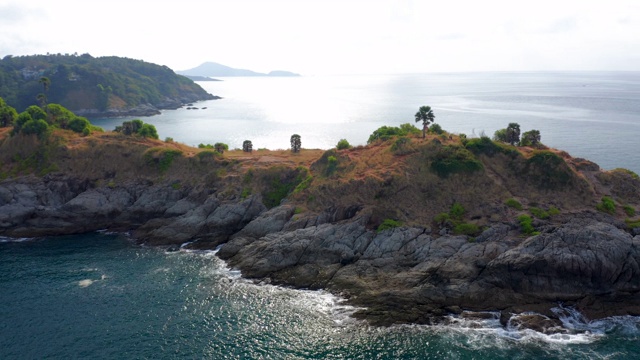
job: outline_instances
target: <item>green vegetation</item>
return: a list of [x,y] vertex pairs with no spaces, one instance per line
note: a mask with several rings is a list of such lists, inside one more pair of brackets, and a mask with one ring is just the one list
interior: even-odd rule
[[439,124],[434,123],[430,126],[429,131],[429,133],[440,135],[444,134],[445,132]]
[[510,198],[505,201],[505,204],[510,207],[519,210],[523,210],[523,208],[522,204],[515,199],[514,198]]
[[525,168],[520,174],[542,189],[558,189],[563,188],[570,184],[572,180],[572,171],[561,156],[551,151],[543,150],[538,150],[533,152],[532,156],[526,161]]
[[431,164],[431,169],[438,174],[438,176],[445,178],[452,174],[463,173],[471,173],[482,170],[484,168],[481,162],[469,151],[462,146],[454,145],[448,145],[440,148],[436,154]]
[[471,223],[464,222],[464,215],[466,214],[466,210],[460,203],[454,203],[448,212],[444,212],[437,215],[434,219],[435,223],[442,227],[448,227],[452,228],[454,234],[472,236],[478,235],[482,229],[478,225]]
[[12,107],[6,104],[6,102],[0,96],[0,127],[5,127],[13,125],[13,123],[18,116],[16,110]]
[[247,152],[252,153],[253,147],[253,145],[251,141],[249,140],[245,140],[243,143],[243,152]]
[[455,234],[462,235],[473,236],[479,234],[481,231],[480,227],[478,227],[478,225],[471,223],[462,223],[455,225],[455,226],[453,230]]
[[420,134],[420,130],[413,125],[408,123],[404,123],[406,124],[402,124],[398,127],[383,126],[375,130],[370,136],[367,141],[368,145],[378,140],[385,141],[397,136],[401,137],[403,136],[416,135]]
[[291,149],[291,150],[293,153],[297,153],[300,151],[301,147],[301,139],[300,135],[296,134],[293,134],[290,139]]
[[385,230],[392,229],[402,226],[402,223],[399,221],[391,219],[385,219],[377,228],[377,232],[379,233]]
[[529,215],[522,215],[517,217],[517,219],[521,228],[521,232],[526,235],[536,235],[540,233],[535,230],[535,229],[532,224],[533,220]]
[[161,105],[167,98],[174,99],[184,98],[201,99],[214,98],[205,92],[201,87],[185,77],[177,75],[167,67],[132,59],[113,57],[103,57],[95,58],[88,54],[79,55],[58,55],[6,56],[0,60],[0,96],[17,109],[24,109],[33,104],[38,96],[42,106],[49,102],[56,103],[70,109],[97,109],[102,111],[115,104],[129,108],[142,104]]
[[550,214],[546,211],[542,209],[536,207],[535,207],[528,208],[532,215],[539,219],[548,219],[550,216]]
[[629,205],[625,205],[623,208],[624,211],[627,216],[632,217],[636,215],[636,211],[635,208]]
[[338,161],[336,157],[332,155],[330,155],[329,157],[328,155],[327,161],[328,161],[326,169],[326,176],[329,176],[333,174],[336,170],[338,163]]
[[422,122],[423,126],[422,135],[424,139],[426,136],[426,132],[430,123],[434,121],[435,117],[435,116],[430,106],[421,106],[418,111],[415,115],[415,122]]
[[42,108],[38,106],[34,105],[29,106],[25,111],[19,114],[11,107],[7,105],[1,97],[0,100],[0,123],[7,126],[13,125],[12,135],[21,134],[28,135],[35,134],[41,139],[47,137],[54,128],[67,129],[81,134],[88,135],[93,131],[102,131],[101,128],[93,126],[86,118],[77,116],[67,109],[58,104],[50,104],[46,105]]
[[497,154],[505,154],[513,158],[521,156],[520,152],[516,149],[510,146],[504,144],[500,144],[496,142],[485,136],[482,137],[470,139],[466,141],[465,148],[477,155],[483,154],[491,157]]
[[165,172],[170,168],[172,163],[175,158],[183,155],[182,151],[173,149],[159,148],[150,148],[145,152],[144,157],[146,163],[157,168],[161,173]]
[[125,135],[136,135],[141,136],[145,138],[149,137],[150,138],[156,139],[160,138],[154,125],[148,124],[138,119],[123,122],[121,126],[117,126],[114,131],[119,132]]
[[633,229],[638,228],[640,228],[640,218],[635,220],[631,219],[626,219],[625,222],[629,228]]
[[540,143],[541,138],[540,131],[538,130],[531,130],[524,133],[523,134],[520,143],[521,146],[530,146],[535,147],[539,145]]
[[256,171],[256,175],[263,184],[263,201],[266,207],[271,208],[280,205],[281,201],[287,197],[291,193],[302,183],[308,179],[309,173],[307,169],[303,167],[299,167],[293,170],[277,166],[258,171]]
[[608,196],[604,196],[603,198],[602,196],[601,202],[596,205],[597,210],[611,215],[615,214],[616,210],[616,206],[614,200]]
[[520,125],[516,123],[509,123],[508,127],[506,129],[506,142],[513,146],[514,145],[519,143],[520,139]]
[[405,155],[416,151],[414,147],[413,147],[411,143],[411,139],[403,136],[396,139],[396,140],[391,147],[391,151],[396,155]]
[[337,144],[336,147],[338,150],[342,150],[351,148],[352,147],[346,139],[340,139]]
[[228,145],[224,143],[218,142],[219,143],[215,143],[214,146],[215,149],[218,153],[223,154],[224,152],[225,151],[229,149],[229,147]]
[[639,179],[639,175],[634,172],[630,170],[623,168],[617,168],[610,171],[613,172],[617,172],[624,173],[629,175],[633,178],[635,179]]

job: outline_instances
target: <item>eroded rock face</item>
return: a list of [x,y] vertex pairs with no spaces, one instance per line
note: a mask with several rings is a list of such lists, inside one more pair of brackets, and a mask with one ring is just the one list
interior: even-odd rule
[[[640,255],[638,239],[610,224],[597,222],[587,224],[583,220],[561,226],[553,231],[526,239],[507,237],[507,227],[499,225],[487,230],[482,242],[469,242],[465,236],[434,236],[422,228],[400,228],[376,234],[357,222],[313,226],[303,229],[273,233],[259,238],[237,237],[221,247],[219,255],[248,277],[267,278],[278,283],[308,288],[327,288],[351,297],[354,303],[368,307],[363,315],[375,323],[414,322],[429,322],[433,317],[447,313],[453,307],[474,310],[538,311],[553,316],[550,309],[560,303],[569,303],[593,309],[587,312],[596,317],[636,311],[637,301],[628,301],[631,295],[640,292]],[[617,303],[617,308],[606,310],[608,303]]]
[[472,241],[466,236],[439,235],[428,228],[406,227],[377,232],[368,229],[369,218],[366,211],[340,209],[305,217],[295,215],[295,206],[284,204],[267,211],[259,196],[233,200],[220,199],[215,192],[187,188],[175,189],[171,185],[134,182],[122,187],[94,187],[89,183],[59,176],[44,179],[28,178],[0,183],[0,235],[19,237],[78,233],[107,228],[134,231],[133,236],[141,242],[157,245],[175,245],[190,241],[194,247],[214,248],[222,243],[218,255],[247,276],[302,288],[324,288],[348,297],[355,304],[367,308],[358,314],[376,324],[407,322],[428,323],[450,312],[497,310],[506,315],[531,311],[540,312],[542,317],[523,317],[518,326],[549,328],[558,322],[550,309],[561,303],[576,306],[591,317],[640,313],[640,237],[621,230],[623,224],[597,214],[586,213],[568,217],[563,225],[546,225],[542,234],[523,239],[514,224],[496,224]]

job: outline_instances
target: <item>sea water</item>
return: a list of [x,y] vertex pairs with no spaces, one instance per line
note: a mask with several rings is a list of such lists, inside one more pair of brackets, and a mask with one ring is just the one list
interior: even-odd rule
[[559,304],[557,309],[570,333],[559,335],[546,335],[529,330],[520,331],[500,325],[497,313],[481,321],[452,317],[449,325],[372,327],[349,316],[356,310],[337,297],[322,291],[297,290],[250,282],[217,258],[214,251],[186,251],[166,252],[160,248],[136,246],[125,235],[92,233],[83,235],[32,239],[0,239],[0,359],[255,359],[622,359],[634,359],[640,354],[640,319],[631,317],[618,317],[590,322],[578,313]]
[[[205,90],[224,99],[194,103],[195,110],[165,110],[162,114],[142,119],[156,126],[162,140],[169,137],[189,145],[226,143],[232,148],[241,148],[244,140],[251,140],[254,148],[285,149],[290,148],[290,138],[293,133],[301,135],[303,148],[334,148],[340,139],[345,139],[353,145],[364,145],[372,132],[382,125],[397,126],[403,123],[415,123],[415,114],[420,106],[428,105],[433,108],[437,123],[449,132],[466,134],[471,137],[484,134],[491,137],[496,130],[504,128],[511,122],[519,123],[523,132],[534,129],[540,130],[543,144],[567,151],[571,156],[590,159],[605,169],[623,167],[640,174],[640,72],[486,72],[482,73],[445,73],[401,75],[270,77],[230,77],[214,82],[198,82]],[[111,131],[125,119],[93,119],[93,123]]]

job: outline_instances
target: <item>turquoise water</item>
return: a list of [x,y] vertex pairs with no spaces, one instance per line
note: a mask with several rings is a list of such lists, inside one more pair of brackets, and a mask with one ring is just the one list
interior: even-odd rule
[[640,321],[635,318],[616,318],[595,322],[584,322],[577,313],[566,317],[567,327],[579,330],[570,335],[548,336],[530,331],[522,332],[502,329],[495,320],[477,321],[452,319],[452,324],[444,326],[400,326],[385,328],[370,327],[349,317],[354,310],[338,298],[324,292],[296,290],[257,284],[241,279],[238,272],[230,270],[211,252],[166,252],[161,249],[136,246],[122,235],[93,233],[84,235],[15,241],[0,240],[0,359],[102,359],[173,359],[177,358],[234,359],[599,359],[634,359],[640,352]]
[[[224,78],[224,81],[198,83],[209,92],[224,98],[194,104],[199,110],[170,110],[143,120],[155,125],[162,139],[168,137],[190,145],[223,142],[234,148],[241,148],[244,140],[251,140],[255,148],[288,149],[290,136],[294,133],[301,135],[303,148],[333,148],[342,137],[354,145],[365,144],[370,134],[380,126],[414,123],[414,114],[421,105],[430,105],[434,110],[437,123],[450,132],[479,136],[483,133],[489,136],[512,122],[520,123],[522,132],[533,129],[540,130],[543,143],[569,152],[572,156],[590,159],[606,169],[624,167],[640,173],[640,152],[637,147],[640,136],[640,72],[565,72],[535,73],[463,73],[357,76],[331,76],[280,78]],[[100,119],[92,121],[110,131],[124,119]]]

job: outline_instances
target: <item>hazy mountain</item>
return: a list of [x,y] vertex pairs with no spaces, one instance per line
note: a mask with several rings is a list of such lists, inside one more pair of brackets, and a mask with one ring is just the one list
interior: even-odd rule
[[205,62],[199,66],[191,69],[180,71],[176,71],[176,73],[187,76],[223,77],[228,76],[300,76],[300,75],[292,72],[279,70],[272,71],[267,74],[245,69],[238,69],[217,63],[213,62]]

